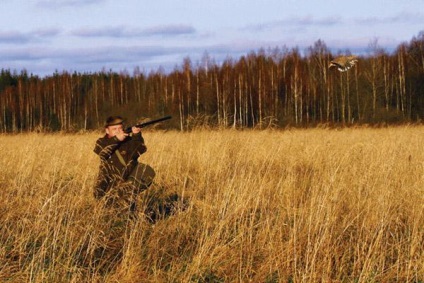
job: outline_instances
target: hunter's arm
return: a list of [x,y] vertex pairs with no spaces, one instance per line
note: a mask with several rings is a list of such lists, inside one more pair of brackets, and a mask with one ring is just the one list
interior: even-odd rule
[[116,136],[115,137],[109,138],[99,138],[96,143],[94,150],[95,153],[99,155],[101,159],[106,160],[112,155],[119,145],[120,141]]
[[132,155],[134,159],[136,159],[141,155],[147,151],[147,148],[144,143],[144,139],[141,132],[140,132],[132,135],[132,139],[133,147],[134,150]]
[[135,141],[140,142],[144,144],[144,139],[141,132],[133,134],[132,135],[132,139]]

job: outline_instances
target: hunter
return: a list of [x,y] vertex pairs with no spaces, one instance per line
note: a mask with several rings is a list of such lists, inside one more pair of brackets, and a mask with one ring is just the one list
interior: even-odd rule
[[99,199],[116,191],[120,195],[124,194],[133,196],[146,189],[150,186],[155,176],[154,169],[145,164],[137,162],[139,158],[147,149],[144,143],[144,139],[141,132],[141,128],[132,126],[130,134],[124,131],[124,119],[119,116],[112,116],[106,119],[105,130],[105,135],[97,140],[94,151],[100,158],[100,166],[97,181],[94,190],[94,194],[95,198]]

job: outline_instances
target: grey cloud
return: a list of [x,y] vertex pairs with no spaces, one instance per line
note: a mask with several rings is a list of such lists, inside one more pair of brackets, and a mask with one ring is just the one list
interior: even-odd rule
[[[235,59],[242,50],[238,47],[229,48],[230,44],[224,45],[202,46],[185,48],[174,46],[132,46],[128,47],[114,46],[106,46],[98,48],[77,48],[65,49],[43,48],[16,48],[0,49],[0,64],[6,68],[23,70],[22,66],[31,73],[37,74],[42,76],[51,74],[56,70],[88,72],[96,72],[105,69],[111,69],[115,71],[130,70],[137,67],[150,71],[163,67],[164,70],[171,71],[177,66],[181,65],[183,58],[188,57],[192,58],[194,63],[200,59],[206,50],[208,51],[212,58],[219,62],[231,55]],[[237,51],[237,55],[233,54]]]
[[290,24],[304,26],[317,26],[315,25],[322,26],[333,26],[341,23],[342,21],[340,17],[329,17],[317,19],[307,16],[309,17],[293,18],[289,20],[283,21],[283,24]]
[[62,32],[58,29],[54,28],[48,29],[40,29],[28,32],[22,33],[24,32],[12,31],[0,31],[0,44],[24,44],[49,38],[54,37],[60,34]]
[[40,0],[36,2],[36,5],[43,8],[52,8],[54,9],[66,7],[76,7],[89,5],[101,3],[107,1],[105,0]]
[[125,30],[125,28],[120,26],[121,27],[113,27],[93,28],[83,28],[76,30],[72,31],[71,34],[75,36],[86,37],[124,37],[129,36]]
[[47,49],[34,48],[28,49],[30,48],[5,48],[0,50],[0,58],[7,58],[7,61],[27,61],[31,62],[32,61],[43,60],[52,56],[52,51]]
[[187,25],[178,25],[158,26],[152,27],[144,29],[136,28],[130,28],[122,26],[111,27],[93,28],[84,28],[77,30],[72,31],[71,34],[76,36],[87,37],[102,37],[125,38],[131,37],[150,36],[164,35],[175,36],[181,35],[192,34],[197,31],[191,26]]
[[0,58],[6,58],[12,61],[29,61],[44,60],[63,61],[77,63],[94,63],[102,62],[106,63],[111,62],[127,62],[160,56],[167,56],[182,49],[175,48],[167,48],[160,46],[134,46],[130,47],[110,46],[109,47],[89,48],[60,49],[40,48],[7,48],[0,50]]
[[378,16],[359,18],[353,20],[357,24],[365,25],[378,24],[394,24],[409,23],[422,24],[422,20],[424,17],[424,15],[417,13],[399,13],[399,14],[388,17],[378,17]]
[[148,28],[143,31],[146,35],[173,35],[192,34],[196,32],[196,31],[192,26],[186,25],[166,25],[164,26],[159,26]]
[[259,31],[268,30],[276,28],[287,27],[295,27],[299,28],[311,26],[333,26],[341,23],[342,21],[340,17],[315,18],[311,16],[306,16],[302,17],[292,17],[277,21],[268,22],[256,25],[250,25],[241,29],[246,30],[252,30]]
[[159,67],[160,63],[167,57],[173,57],[173,52],[178,51],[158,46],[138,46],[128,47],[110,46],[112,47],[92,48],[58,49],[42,48],[0,48],[0,63],[4,68],[19,71],[25,69],[30,73],[36,74],[42,76],[53,74],[57,70],[87,72],[97,72],[103,69],[111,69],[115,71],[121,71],[125,69],[131,70],[137,66],[143,68],[153,69]]
[[1,43],[6,44],[12,44],[27,43],[29,40],[30,42],[31,37],[30,35],[15,31],[5,32],[0,31],[0,45]]
[[42,29],[34,30],[32,33],[33,35],[39,37],[53,37],[59,35],[61,32],[62,31],[56,28],[44,28],[46,29]]
[[82,63],[102,63],[121,62],[128,62],[139,61],[144,59],[153,57],[166,55],[172,53],[172,51],[166,48],[159,46],[135,46],[129,47],[112,46],[108,47],[105,47],[89,49],[76,49],[63,51],[61,56],[63,56],[66,58],[70,58],[74,61]]

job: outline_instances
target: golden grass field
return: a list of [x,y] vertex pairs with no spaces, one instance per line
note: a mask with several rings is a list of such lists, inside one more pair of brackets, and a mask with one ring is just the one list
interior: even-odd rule
[[[157,175],[154,185],[140,196],[138,218],[129,221],[92,198],[92,189],[99,165],[98,157],[93,153],[94,143],[101,133],[0,135],[0,233],[0,282],[287,282],[424,282],[424,126],[403,126],[384,128],[267,130],[263,131],[201,130],[185,133],[174,131],[144,131],[148,151],[140,160],[156,169]],[[164,203],[174,193],[180,198],[174,204],[174,212],[153,223],[143,215],[144,208]]]

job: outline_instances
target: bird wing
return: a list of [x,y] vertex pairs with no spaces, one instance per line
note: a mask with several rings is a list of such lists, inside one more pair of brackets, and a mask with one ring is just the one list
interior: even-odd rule
[[342,68],[342,65],[338,62],[335,60],[331,61],[330,62],[330,66],[329,64],[330,69],[332,67]]
[[354,66],[357,61],[358,61],[355,56],[351,56],[347,58],[346,62],[346,66],[350,66],[350,67]]
[[348,70],[355,65],[356,62],[358,61],[356,56],[342,56],[332,60],[329,67],[337,67],[338,70],[342,72],[344,72]]

